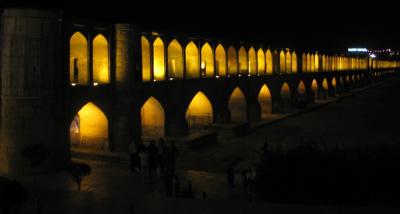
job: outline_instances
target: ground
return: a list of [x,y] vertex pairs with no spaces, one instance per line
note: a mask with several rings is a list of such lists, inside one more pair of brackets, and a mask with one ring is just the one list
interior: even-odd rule
[[[93,172],[83,181],[81,193],[77,191],[77,187],[65,172],[61,172],[43,175],[15,177],[28,186],[30,191],[30,202],[23,207],[23,213],[31,213],[37,206],[37,200],[39,196],[42,213],[128,213],[132,206],[139,213],[187,213],[189,208],[196,207],[203,210],[195,213],[215,213],[219,206],[233,204],[225,199],[236,200],[235,205],[228,205],[236,212],[243,212],[239,209],[267,209],[278,211],[286,210],[297,205],[270,205],[257,202],[250,203],[246,202],[247,196],[239,181],[237,187],[231,190],[227,186],[225,172],[228,164],[239,156],[242,160],[235,169],[239,179],[241,170],[248,168],[258,160],[257,152],[267,140],[271,147],[286,150],[299,143],[302,136],[306,141],[313,141],[321,147],[362,147],[379,144],[396,145],[400,143],[397,124],[400,118],[400,103],[396,98],[400,92],[400,78],[394,78],[340,98],[333,98],[315,103],[312,110],[300,110],[286,118],[277,122],[266,123],[263,127],[257,129],[246,137],[226,139],[215,145],[195,150],[185,149],[181,151],[177,165],[181,179],[181,185],[185,187],[187,180],[192,180],[198,200],[173,200],[165,198],[165,189],[160,177],[154,185],[144,185],[140,174],[133,174],[129,172],[127,164],[119,164],[92,160],[74,159],[90,164]],[[204,192],[207,200],[201,200]],[[322,209],[333,210],[338,209],[329,207]],[[313,207],[308,210],[317,210],[320,208]],[[296,207],[295,210],[309,209]],[[207,212],[207,207],[211,207]],[[372,208],[367,209],[371,212]]]

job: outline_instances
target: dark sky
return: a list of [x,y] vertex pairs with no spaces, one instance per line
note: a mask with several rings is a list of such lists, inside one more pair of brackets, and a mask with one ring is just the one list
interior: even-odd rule
[[[66,3],[37,3],[41,1],[25,0],[6,0],[5,5],[32,5],[39,7],[62,9],[65,15],[115,22],[127,22],[134,23],[145,29],[164,32],[173,32],[205,37],[222,39],[226,38],[276,46],[300,48],[338,51],[344,50],[348,47],[360,46],[370,48],[385,48],[400,49],[399,39],[400,13],[392,3],[379,6],[380,2],[368,3],[364,2],[357,5],[352,5],[347,2],[330,2],[330,6],[324,0],[319,3],[289,3],[275,4],[270,6],[223,8],[216,6],[179,7],[171,7],[171,5],[140,5],[136,7],[130,6],[127,1],[119,0],[113,0],[111,4],[96,5],[92,7],[88,5],[82,5],[83,0],[71,0]],[[189,4],[199,4],[193,1]]]

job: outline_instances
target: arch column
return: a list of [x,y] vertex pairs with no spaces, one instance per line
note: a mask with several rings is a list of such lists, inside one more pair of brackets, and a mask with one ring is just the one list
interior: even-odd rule
[[255,98],[251,98],[247,103],[247,115],[248,121],[257,121],[261,120],[261,107],[257,99]]
[[185,113],[179,109],[168,109],[165,113],[165,129],[166,127],[165,134],[167,136],[180,136],[188,134],[189,128],[186,120]]

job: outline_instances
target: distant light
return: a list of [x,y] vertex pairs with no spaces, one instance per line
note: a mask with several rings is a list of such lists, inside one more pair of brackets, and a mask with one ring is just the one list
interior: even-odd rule
[[71,83],[71,86],[76,86],[78,84],[74,83]]
[[248,77],[252,76],[250,75],[252,74],[248,74]]
[[238,74],[239,77],[241,77],[241,74]]
[[228,73],[227,77],[229,78],[230,76]]
[[219,75],[214,76],[218,79],[219,77]]
[[170,77],[169,80],[174,80],[174,78]]
[[206,66],[206,62],[205,61],[201,61],[201,69],[204,70]]
[[376,58],[376,55],[374,54],[370,54],[371,59],[372,58]]
[[98,84],[99,83],[95,82],[94,81],[93,86],[98,86]]
[[369,51],[365,48],[348,48],[348,52],[367,52]]
[[151,32],[152,35],[157,36],[159,35],[158,32]]
[[156,82],[158,80],[154,79],[153,82]]

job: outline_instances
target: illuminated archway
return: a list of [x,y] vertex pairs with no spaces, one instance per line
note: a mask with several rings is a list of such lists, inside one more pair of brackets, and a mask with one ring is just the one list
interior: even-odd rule
[[149,81],[151,80],[150,63],[150,46],[149,41],[145,38],[147,37],[142,36],[141,39],[141,44],[142,62],[142,80],[145,81]]
[[323,55],[321,56],[321,60],[322,66],[321,64],[322,68],[322,71],[327,71],[326,66],[325,55]]
[[307,57],[305,53],[303,53],[302,56],[302,72],[307,72]]
[[328,82],[326,78],[325,78],[322,83],[322,86],[325,91],[329,89]]
[[315,72],[315,58],[314,54],[311,54],[310,59],[310,70],[311,72]]
[[306,56],[307,60],[306,67],[307,72],[311,72],[311,56],[308,52]]
[[315,54],[314,70],[316,72],[320,71],[319,70],[320,65],[319,64],[319,55],[317,54]]
[[297,73],[297,56],[295,52],[293,51],[292,55],[292,59],[291,62],[292,60],[292,65],[291,69],[292,73]]
[[83,147],[87,148],[98,149],[108,149],[108,121],[105,115],[97,106],[90,102],[81,108],[71,123],[70,128],[70,141],[73,146]]
[[271,51],[268,49],[266,52],[265,56],[266,58],[266,73],[270,75],[271,74],[273,73],[273,59]]
[[285,72],[287,73],[291,73],[292,71],[292,61],[290,51],[287,51],[285,58],[286,65]]
[[109,78],[109,52],[108,43],[106,39],[103,35],[99,34],[94,38],[93,43],[93,81],[100,84],[105,84],[109,83],[110,79]]
[[186,74],[187,78],[198,78],[200,75],[199,54],[198,49],[196,45],[191,41],[187,46],[185,50],[185,54],[186,58],[185,62],[186,64]]
[[337,83],[335,76],[332,80],[332,85],[335,89],[337,85]]
[[70,83],[74,83],[80,85],[87,85],[88,83],[88,44],[86,39],[80,32],[76,32],[71,36],[70,41],[70,55],[69,74]]
[[280,52],[279,62],[280,60],[280,73],[282,74],[286,73],[286,67],[285,54],[283,50]]
[[280,94],[282,101],[282,107],[284,111],[288,108],[290,107],[291,103],[291,95],[289,86],[286,82],[282,85],[281,89]]
[[201,49],[201,63],[204,64],[205,68],[205,75],[208,77],[213,77],[214,75],[214,59],[213,52],[211,46],[207,43],[205,43]]
[[244,47],[241,47],[239,50],[239,68],[240,74],[245,75],[249,74],[248,73],[248,60],[246,51]]
[[164,48],[164,44],[160,37],[157,37],[153,44],[153,67],[154,79],[158,81],[163,80],[165,80],[165,63]]
[[264,52],[262,48],[260,48],[257,52],[257,66],[258,74],[261,75],[265,75],[265,56]]
[[298,87],[297,91],[299,96],[301,97],[305,97],[306,95],[306,89],[305,85],[303,81],[300,81]]
[[228,71],[229,75],[235,75],[239,72],[238,71],[237,54],[235,48],[232,46],[231,45],[228,49]]
[[273,73],[278,74],[280,74],[280,58],[279,54],[277,50],[274,50],[273,53]]
[[271,94],[267,86],[264,84],[261,89],[258,96],[258,101],[261,107],[261,117],[262,119],[266,119],[268,115],[272,113],[272,109]]
[[198,92],[193,98],[190,103],[187,109],[186,114],[186,119],[190,128],[193,129],[199,128],[203,128],[213,123],[213,111],[212,106],[209,100],[202,92]]
[[226,71],[226,55],[224,47],[220,44],[219,44],[216,49],[215,53],[216,57],[216,71],[217,75],[222,76],[226,76],[227,72]]
[[171,78],[182,79],[183,77],[183,51],[181,46],[179,42],[175,39],[173,40],[172,40],[168,46],[167,50],[168,54],[168,76]]
[[257,75],[257,68],[256,53],[254,48],[252,46],[249,50],[248,54],[249,58],[248,64],[249,68],[248,67],[249,71],[249,74],[253,75]]
[[312,81],[311,88],[312,90],[315,98],[319,97],[318,96],[318,85],[316,80],[315,79]]
[[153,97],[149,97],[146,101],[141,108],[141,120],[142,136],[155,136],[160,137],[164,136],[164,132],[165,128],[164,129],[165,117],[164,110],[162,106],[158,101],[158,100]]
[[229,100],[228,105],[231,115],[231,120],[234,121],[247,121],[247,108],[246,99],[243,93],[240,89],[239,87],[236,87],[232,93]]

